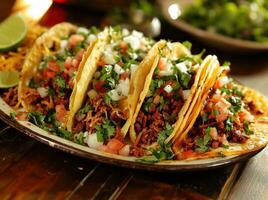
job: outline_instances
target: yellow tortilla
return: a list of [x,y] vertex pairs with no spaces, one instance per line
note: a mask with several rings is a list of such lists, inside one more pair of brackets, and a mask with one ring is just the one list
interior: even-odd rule
[[[152,49],[155,55],[156,55],[154,60],[151,62],[154,64],[143,66],[147,68],[146,69],[142,68],[138,69],[140,70],[140,74],[146,77],[145,81],[144,88],[140,94],[138,103],[130,126],[130,138],[133,143],[135,143],[137,136],[137,134],[134,127],[136,120],[137,117],[142,105],[145,98],[149,90],[150,84],[151,83],[154,71],[158,64],[159,60],[161,56],[160,54],[164,55],[166,57],[175,58],[173,57],[178,58],[182,56],[189,55],[191,54],[189,50],[183,45],[182,44],[177,42],[175,43],[168,43],[164,41],[160,41],[160,42],[156,44],[154,48]],[[145,70],[150,72],[146,74]],[[160,48],[161,52],[158,52]],[[145,75],[148,74],[147,76]]]
[[[250,124],[250,129],[253,130],[254,134],[250,135],[248,140],[243,144],[233,143],[229,142],[229,147],[228,149],[221,147],[215,149],[211,149],[210,151],[203,153],[194,153],[192,157],[188,158],[188,160],[193,160],[209,158],[217,157],[222,156],[232,156],[241,155],[252,152],[257,151],[265,147],[268,143],[268,99],[255,90],[242,86],[241,87],[242,91],[245,96],[245,99],[247,99],[254,102],[254,103],[263,113],[258,115],[254,115],[255,119],[254,123]],[[178,148],[176,153],[177,157],[180,153]]]
[[20,80],[18,88],[18,97],[23,107],[26,111],[30,111],[31,108],[27,104],[25,101],[26,97],[26,89],[28,86],[29,82],[38,72],[38,67],[43,58],[44,55],[46,55],[50,54],[49,49],[51,47],[61,38],[67,36],[73,32],[75,32],[77,28],[76,26],[69,23],[61,23],[56,25],[50,29],[38,38],[35,42],[31,50],[27,55],[22,68]]
[[96,40],[95,40],[91,43],[83,57],[80,65],[83,66],[78,69],[78,71],[77,75],[74,81],[75,84],[74,87],[72,94],[70,98],[70,104],[69,109],[70,111],[68,116],[67,129],[72,132],[73,123],[76,112],[80,109],[85,98],[87,94],[86,91],[87,93],[88,86],[92,79],[94,74],[97,69],[97,64],[100,57],[108,41],[108,30],[106,29],[101,33],[100,33]]

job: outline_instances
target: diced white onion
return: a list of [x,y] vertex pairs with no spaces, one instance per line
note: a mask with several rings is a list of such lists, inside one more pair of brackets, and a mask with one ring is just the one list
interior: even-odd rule
[[79,27],[77,30],[77,33],[88,34],[89,32],[89,30],[88,29],[83,27]]
[[159,72],[159,76],[169,76],[173,74],[175,72],[173,70],[167,71],[162,70],[160,71]]
[[176,67],[183,73],[187,73],[188,69],[183,61],[182,63],[181,63],[176,64]]
[[48,94],[48,89],[43,87],[39,87],[38,89],[37,87],[37,91],[41,97],[41,98],[45,98]]
[[134,74],[137,69],[138,65],[134,64],[131,64],[130,66],[131,74]]
[[189,98],[190,92],[192,90],[183,90],[183,96],[184,100],[187,100]]
[[106,64],[111,64],[112,65],[116,63],[116,61],[115,61],[113,53],[111,49],[109,47],[105,52],[104,50],[103,57],[104,55],[104,60]]
[[125,28],[123,28],[122,33],[123,36],[125,36],[129,35],[129,30]]
[[129,92],[129,80],[128,78],[124,80],[120,80],[118,86],[117,84],[116,88],[108,92],[108,94],[111,98],[114,101],[118,101],[127,96]]
[[116,88],[119,93],[122,93],[123,96],[127,96],[129,92],[129,78],[124,79],[126,80],[120,80],[118,85],[117,88]]
[[222,77],[221,76],[220,80],[224,86],[225,85],[228,84],[230,81],[230,79],[226,76]]
[[131,35],[130,35],[126,37],[125,36],[124,41],[130,45],[133,50],[138,50],[140,48],[141,44],[140,39],[138,37]]
[[103,144],[103,143],[98,141],[97,138],[97,134],[95,133],[91,133],[93,134],[88,134],[87,139],[87,143],[89,147],[95,149],[99,149]]
[[143,37],[143,33],[135,30],[133,30],[132,33],[132,35],[136,37],[141,39]]
[[126,71],[120,66],[121,65],[115,64],[114,69],[115,72],[120,75],[121,74],[122,74]]
[[114,89],[110,91],[109,90],[108,94],[113,101],[118,101],[123,98],[122,97],[122,96],[119,95],[116,89]]
[[61,52],[64,52],[64,48],[65,50],[68,44],[68,40],[61,40],[60,44]]
[[92,34],[90,34],[87,38],[87,42],[89,43],[93,41],[96,37],[96,35]]
[[173,89],[171,85],[166,85],[164,88],[164,90],[168,93],[172,92]]

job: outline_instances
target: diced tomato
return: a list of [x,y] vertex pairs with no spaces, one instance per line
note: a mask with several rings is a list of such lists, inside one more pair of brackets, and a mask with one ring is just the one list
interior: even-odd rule
[[97,81],[95,85],[96,90],[99,92],[106,92],[106,89],[104,87],[105,81],[101,80],[99,81]]
[[25,112],[19,112],[18,114],[17,112],[16,119],[22,121],[27,121],[28,119],[28,114]]
[[76,58],[78,61],[81,61],[83,57],[85,51],[83,49],[81,50],[77,53]]
[[159,70],[164,70],[165,68],[165,64],[166,66],[165,60],[161,58],[159,61],[158,66]]
[[78,44],[84,40],[85,39],[84,36],[76,34],[72,35],[69,39],[68,44],[72,47],[76,46]]
[[100,58],[97,65],[101,67],[105,66],[106,64],[103,58]]
[[56,105],[55,110],[56,108],[56,120],[61,121],[59,122],[63,122],[65,118],[67,112],[64,105],[62,104],[58,104],[60,105]]
[[73,59],[72,61],[72,65],[76,70],[78,67],[80,62],[76,59]]
[[65,79],[65,81],[68,77],[68,73],[64,72],[62,74],[61,72],[61,77]]
[[128,78],[129,73],[130,72],[126,71],[124,73],[120,75],[120,80],[126,80],[124,79]]
[[189,150],[182,152],[181,158],[184,159],[186,159],[194,156],[195,154],[193,150]]
[[214,87],[215,89],[219,89],[219,88],[223,87],[224,84],[222,80],[220,79],[218,79],[215,84]]
[[49,61],[48,64],[48,69],[54,72],[59,72],[60,70],[60,65],[59,67],[55,61]]
[[73,78],[69,80],[68,84],[72,89],[74,86],[74,82]]
[[65,61],[64,66],[68,69],[72,67],[72,58],[71,57],[67,57],[67,59]]
[[217,140],[218,138],[218,133],[216,128],[215,127],[211,127],[213,128],[210,128],[210,133],[209,133],[211,137],[213,140]]
[[122,67],[124,64],[121,60],[117,63],[117,64]]
[[119,46],[120,46],[121,50],[121,51],[123,54],[127,52],[128,48],[128,46],[126,42],[122,41]]
[[47,69],[43,71],[43,74],[45,78],[53,79],[56,75],[56,73]]
[[112,152],[118,153],[118,151],[124,147],[124,143],[123,143],[119,140],[114,138],[110,140],[107,144],[108,150],[110,150]]
[[253,122],[254,121],[254,117],[251,113],[246,110],[242,110],[244,111],[238,113],[241,123],[242,122],[246,121],[245,120],[249,122]]

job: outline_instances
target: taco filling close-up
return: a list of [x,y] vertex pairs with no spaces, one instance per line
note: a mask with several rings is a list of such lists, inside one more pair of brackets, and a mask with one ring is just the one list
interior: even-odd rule
[[[130,96],[131,85],[137,69],[149,51],[155,43],[149,38],[144,37],[142,33],[135,31],[130,32],[126,29],[116,29],[109,28],[109,40],[97,62],[97,68],[93,75],[92,79],[89,84],[84,104],[76,113],[74,117],[74,121],[72,129],[73,133],[82,133],[85,139],[84,141],[91,147],[97,149],[102,148],[107,151],[117,153],[126,143],[123,139],[127,132],[129,124],[127,121],[130,121],[130,110],[135,108],[133,105],[130,109],[129,107],[135,100],[131,99]],[[138,77],[142,80],[143,77]]]
[[[57,32],[57,27],[63,28],[65,26],[60,24],[51,29],[47,34],[47,39],[45,34],[39,39],[50,40],[54,44],[46,46],[45,43],[40,44],[43,46],[43,52],[38,53],[42,53],[40,62],[36,62],[36,72],[32,75],[27,76],[27,71],[26,66],[21,73],[25,73],[24,78],[20,86],[23,93],[21,91],[21,100],[23,105],[26,110],[34,115],[40,114],[41,115],[47,116],[55,114],[55,118],[64,128],[67,118],[67,112],[69,108],[70,97],[75,83],[75,77],[81,62],[86,51],[91,42],[97,37],[98,30],[95,28],[88,29],[81,27],[76,27],[71,25],[64,28],[69,32],[58,37],[53,34],[53,31]],[[33,52],[33,56],[35,56]]]

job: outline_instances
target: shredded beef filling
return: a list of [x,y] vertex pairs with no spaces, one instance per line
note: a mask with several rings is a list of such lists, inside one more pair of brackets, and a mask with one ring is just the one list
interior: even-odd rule
[[116,104],[112,103],[108,104],[105,103],[104,98],[104,94],[98,94],[96,97],[87,101],[86,104],[92,106],[92,110],[91,108],[90,111],[85,114],[79,115],[78,113],[75,117],[75,128],[74,126],[73,130],[75,133],[88,131],[89,132],[95,131],[94,130],[95,125],[99,125],[102,124],[105,119],[110,119],[115,122],[117,126],[116,125],[115,137],[120,140],[121,134],[121,128],[124,124],[128,117],[127,113],[118,108]]

